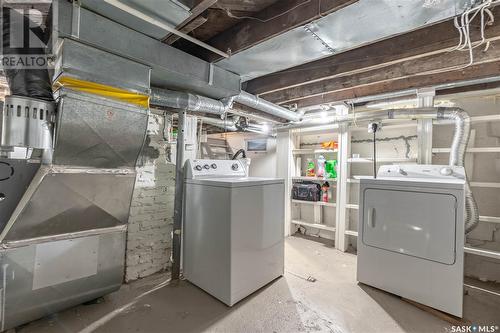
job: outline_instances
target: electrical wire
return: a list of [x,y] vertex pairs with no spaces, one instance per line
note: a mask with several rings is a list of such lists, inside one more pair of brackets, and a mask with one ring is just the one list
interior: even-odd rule
[[256,20],[262,23],[266,23],[284,15],[302,6],[311,2],[311,0],[306,0],[306,1],[299,4],[279,14],[267,19],[261,19],[256,17],[248,16],[240,16],[234,15],[228,8],[218,7],[223,10],[224,10],[229,17],[237,19],[245,19]]
[[[486,42],[485,31],[486,26],[493,24],[495,18],[489,7],[500,3],[500,0],[483,0],[480,4],[465,11],[461,14],[460,19],[457,15],[454,19],[454,25],[459,33],[459,42],[457,46],[449,50],[449,52],[458,51],[469,51],[469,59],[468,63],[461,65],[453,66],[436,70],[426,71],[417,75],[426,75],[437,74],[453,70],[460,70],[472,66],[474,63],[474,56],[473,49],[483,45],[486,43],[484,50],[485,52],[489,47],[491,42],[487,41]],[[471,41],[471,36],[470,25],[477,15],[480,15],[481,40],[474,42]],[[488,20],[485,19],[487,15]]]

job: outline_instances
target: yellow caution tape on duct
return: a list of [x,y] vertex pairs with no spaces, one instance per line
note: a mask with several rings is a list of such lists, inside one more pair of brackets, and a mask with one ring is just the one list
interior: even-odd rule
[[117,100],[128,103],[134,104],[145,108],[149,108],[149,96],[144,94],[136,93],[102,84],[92,82],[73,78],[71,77],[60,77],[54,84],[54,91],[62,87],[85,92]]

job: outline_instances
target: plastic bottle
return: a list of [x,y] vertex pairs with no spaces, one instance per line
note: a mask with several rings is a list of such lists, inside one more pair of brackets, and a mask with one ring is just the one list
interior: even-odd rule
[[306,175],[309,177],[315,177],[315,165],[313,160],[309,158],[307,160],[307,171]]
[[328,160],[326,163],[325,168],[326,174],[326,178],[332,179],[336,179],[337,177],[337,169],[338,161],[336,160]]
[[325,175],[325,166],[326,160],[324,156],[322,155],[321,154],[318,158],[317,165],[318,163],[317,170],[317,174],[316,172],[317,177],[324,177]]

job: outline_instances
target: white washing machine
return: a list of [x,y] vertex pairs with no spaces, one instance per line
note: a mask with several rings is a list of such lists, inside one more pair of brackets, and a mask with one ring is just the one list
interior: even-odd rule
[[357,249],[358,253],[357,278],[359,282],[379,288],[400,296],[454,315],[462,318],[463,304],[464,237],[465,168],[431,165],[406,165],[402,166],[384,166],[380,168],[377,179],[360,179],[360,205]]
[[284,274],[284,180],[280,179],[248,177],[245,160],[187,160],[185,172],[185,198],[183,226],[183,274],[185,278],[221,301],[231,306]]

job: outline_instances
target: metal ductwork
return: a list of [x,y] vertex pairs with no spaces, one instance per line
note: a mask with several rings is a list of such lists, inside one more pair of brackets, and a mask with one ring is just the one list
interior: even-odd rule
[[229,106],[218,100],[216,100],[206,97],[185,92],[181,92],[168,90],[165,89],[153,88],[151,92],[150,104],[154,107],[163,107],[177,109],[181,109],[194,112],[200,112],[221,115],[227,112],[229,108]]
[[[431,107],[427,108],[398,109],[384,110],[379,110],[355,113],[341,116],[335,116],[330,120],[326,121],[321,125],[333,125],[345,123],[353,123],[365,121],[388,119],[404,119],[408,120],[423,119],[450,120],[455,123],[455,130],[450,154],[449,163],[450,166],[459,166],[463,167],[465,163],[465,156],[471,129],[470,122],[470,118],[467,112],[459,108],[453,107]],[[466,207],[465,232],[468,233],[474,229],[479,222],[479,214],[477,204],[471,191],[469,182],[466,180]],[[296,124],[289,124],[282,127],[289,129],[296,128],[313,127],[319,125],[313,123],[313,119]]]
[[[2,115],[1,144],[12,150],[6,158],[0,158],[0,274],[2,286],[0,332],[61,310],[102,296],[119,289],[122,283],[125,262],[126,232],[136,173],[135,167],[145,139],[148,121],[148,108],[115,95],[117,90],[126,95],[148,100],[150,71],[148,66],[87,46],[69,51],[63,42],[58,50],[55,75],[59,84],[55,94],[57,103],[53,102],[52,86],[45,69],[33,72],[23,69],[8,71],[10,89],[19,96],[7,96]],[[73,81],[100,85],[100,95],[85,90],[85,86],[65,84]],[[18,157],[15,153],[19,149],[30,151],[29,156]],[[135,73],[134,82],[128,81],[128,73]],[[96,54],[99,61],[87,61]]]
[[[116,22],[132,24],[130,20],[112,7],[100,0],[86,0],[79,6],[80,1],[56,0],[58,7],[58,29],[59,37],[77,40],[87,45],[94,46],[101,50],[123,57],[148,66],[152,69],[150,81],[152,86],[166,88],[178,91],[187,91],[216,99],[226,98],[240,93],[241,81],[238,75],[179,50],[145,34],[147,30],[143,29],[139,30],[133,29]],[[162,9],[166,7],[165,1],[154,0],[158,5],[135,0],[125,2],[153,10],[159,5]],[[114,21],[85,8],[86,5],[93,9],[106,6],[111,8],[97,11],[103,14],[111,13],[115,16],[121,17],[119,21]],[[156,31],[157,27],[152,26]]]
[[237,126],[238,120],[239,122],[240,117],[236,116],[228,119],[220,119],[208,117],[199,117],[197,118],[203,122],[203,124],[206,124],[218,127],[227,131],[234,132],[238,131],[239,129]]
[[235,96],[233,100],[236,102],[263,112],[268,114],[274,116],[285,119],[289,121],[296,122],[300,121],[302,117],[301,113],[294,112],[258,97],[249,93],[242,91],[239,95]]
[[151,97],[150,102],[152,106],[159,107],[164,107],[176,109],[182,109],[194,112],[201,112],[221,115],[231,110],[235,101],[244,105],[270,115],[294,122],[300,121],[303,115],[302,113],[296,113],[243,91],[238,95],[221,100],[221,101],[185,92],[181,92],[157,88],[153,88],[151,92]]

